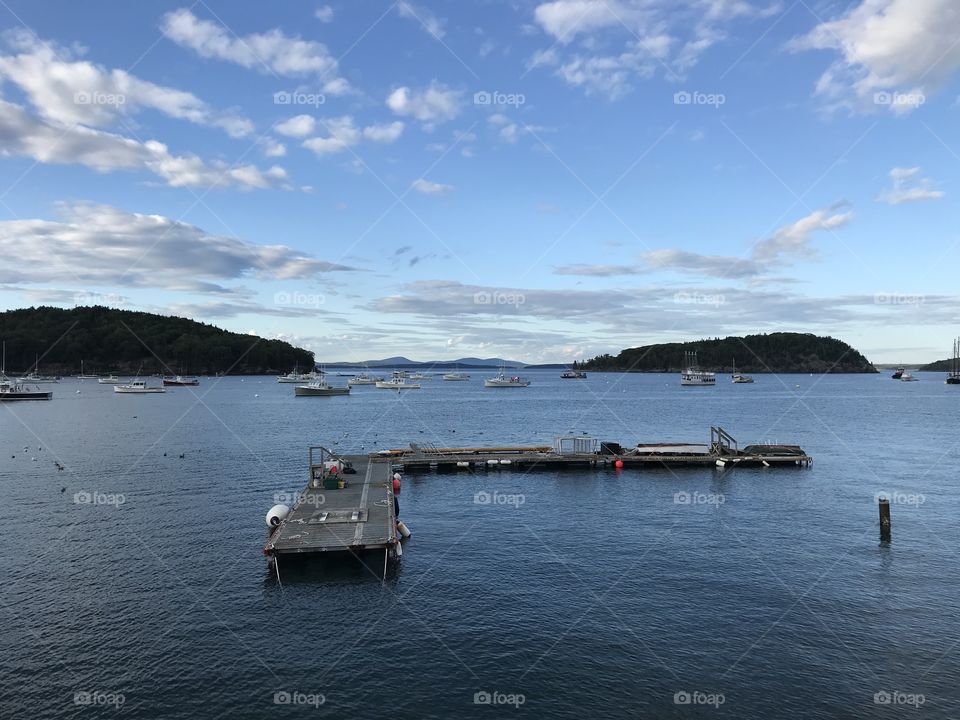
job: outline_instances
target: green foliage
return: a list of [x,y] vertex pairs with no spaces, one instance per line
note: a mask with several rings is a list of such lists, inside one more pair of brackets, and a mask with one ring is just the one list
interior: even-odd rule
[[810,334],[779,332],[775,333],[711,339],[682,343],[666,343],[625,349],[616,356],[605,354],[596,357],[581,365],[583,370],[649,372],[680,372],[684,362],[684,352],[696,351],[701,369],[724,373],[732,372],[734,363],[738,372],[751,373],[775,372],[782,373],[871,373],[878,372],[863,355],[845,343],[830,337],[821,337]]
[[31,368],[39,354],[41,373],[70,374],[80,372],[82,359],[84,371],[90,373],[120,372],[124,374],[137,372],[142,367],[144,373],[211,374],[215,373],[250,374],[286,372],[298,365],[305,370],[314,368],[314,354],[279,340],[267,340],[250,335],[234,333],[188,319],[93,306],[70,309],[43,307],[13,310],[0,313],[0,339],[6,341],[6,362],[9,372],[19,372]]

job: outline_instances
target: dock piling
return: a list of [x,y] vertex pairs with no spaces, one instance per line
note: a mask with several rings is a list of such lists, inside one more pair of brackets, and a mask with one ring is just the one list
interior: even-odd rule
[[880,532],[881,540],[888,541],[891,539],[891,525],[890,502],[888,498],[880,498],[878,504],[879,504]]

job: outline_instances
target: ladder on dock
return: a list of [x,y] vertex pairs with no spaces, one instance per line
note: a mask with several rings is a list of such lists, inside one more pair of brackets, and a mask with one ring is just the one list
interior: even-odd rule
[[734,455],[739,455],[738,443],[735,438],[719,426],[711,426],[710,454],[719,456]]

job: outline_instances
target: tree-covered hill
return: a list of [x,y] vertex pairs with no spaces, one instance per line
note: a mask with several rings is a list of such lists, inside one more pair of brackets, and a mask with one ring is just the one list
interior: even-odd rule
[[686,351],[697,351],[700,368],[719,372],[731,372],[735,361],[737,371],[748,373],[776,372],[781,373],[876,373],[876,369],[862,354],[840,340],[808,334],[779,332],[775,333],[701,340],[691,342],[658,344],[626,349],[615,356],[607,354],[589,360],[582,367],[587,370],[602,371],[657,372],[681,372]]
[[136,373],[141,367],[144,373],[179,372],[197,374],[227,373],[246,374],[286,372],[298,365],[305,370],[314,368],[313,353],[278,340],[268,340],[251,335],[235,333],[188,319],[95,306],[69,309],[42,307],[13,310],[0,313],[0,339],[6,342],[6,365],[8,372],[19,372],[33,367],[36,355],[40,357],[40,371],[47,374],[72,374],[80,371],[82,359],[84,371],[90,373]]

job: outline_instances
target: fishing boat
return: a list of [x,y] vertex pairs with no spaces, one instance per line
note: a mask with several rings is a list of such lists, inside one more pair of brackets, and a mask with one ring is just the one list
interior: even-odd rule
[[906,382],[912,382],[920,380],[908,372],[903,372],[900,378],[901,381]]
[[381,389],[403,390],[412,389],[420,389],[420,384],[408,382],[407,374],[403,371],[394,371],[392,378],[389,380],[382,380],[375,383],[376,388]]
[[179,375],[171,377],[163,377],[162,382],[164,386],[195,386],[199,385],[199,379],[195,377],[190,377]]
[[122,383],[119,377],[113,374],[111,374],[105,377],[98,377],[98,384],[112,385],[116,385]]
[[532,382],[519,376],[506,376],[505,371],[505,366],[501,366],[499,374],[492,378],[488,378],[484,380],[484,386],[492,388],[517,388],[528,387]]
[[162,387],[147,387],[145,379],[133,378],[129,383],[114,385],[113,389],[115,393],[126,394],[145,394],[164,393],[167,391]]
[[697,362],[697,352],[690,351],[685,353],[684,368],[681,373],[681,386],[714,386],[716,381],[715,373],[701,370]]
[[2,347],[2,360],[0,360],[0,402],[39,400],[52,400],[52,392],[40,390],[37,386],[31,389],[21,381],[13,382],[6,376],[5,369],[5,341]]
[[99,375],[89,375],[85,373],[84,368],[84,362],[85,361],[81,360],[81,370],[80,374],[75,377],[81,380],[86,380],[99,379]]
[[350,387],[357,385],[376,385],[377,381],[382,381],[385,379],[381,377],[373,377],[366,373],[361,373],[347,380]]
[[37,355],[33,370],[19,379],[20,383],[40,384],[41,383],[58,383],[61,377],[57,376],[51,376],[41,375],[39,372],[39,360]]
[[565,371],[560,375],[561,379],[585,379],[587,376],[586,372],[581,371],[577,369],[571,369]]
[[466,381],[470,379],[470,375],[466,373],[456,372],[443,374],[442,379],[445,381]]
[[331,396],[348,395],[350,392],[350,387],[338,387],[330,386],[325,380],[321,379],[309,383],[305,385],[299,385],[294,388],[294,393],[296,397],[307,396]]
[[407,379],[419,381],[430,380],[434,377],[430,374],[425,374],[421,372],[417,371],[407,375]]
[[297,365],[294,370],[284,375],[277,377],[277,383],[294,383],[298,384],[309,383],[313,381],[322,379],[324,375],[322,371],[318,373],[316,370],[305,373],[300,373]]
[[747,384],[752,383],[755,381],[751,376],[742,374],[736,372],[735,360],[734,358],[733,364],[733,368],[731,378],[732,382],[736,384]]
[[953,355],[951,359],[950,369],[947,377],[945,380],[945,384],[956,385],[960,385],[960,338],[954,340],[953,347]]
[[905,372],[905,368],[901,366],[896,368],[895,372],[891,376],[890,378],[900,380]]

